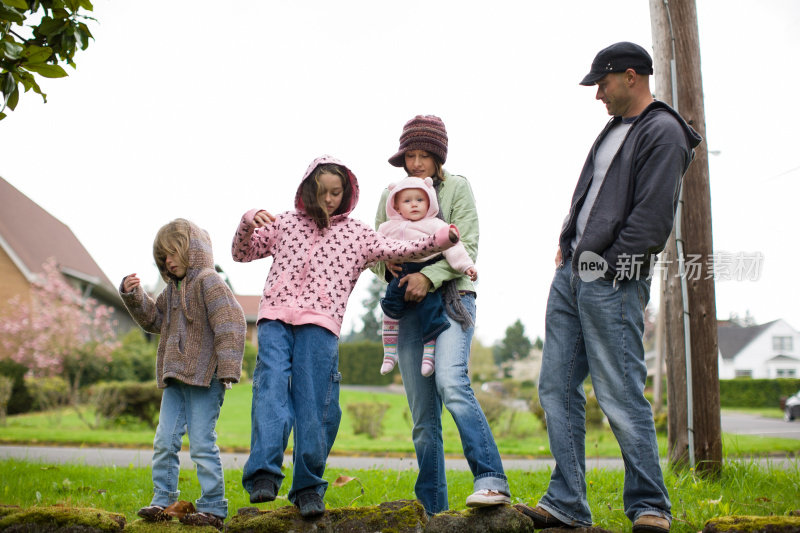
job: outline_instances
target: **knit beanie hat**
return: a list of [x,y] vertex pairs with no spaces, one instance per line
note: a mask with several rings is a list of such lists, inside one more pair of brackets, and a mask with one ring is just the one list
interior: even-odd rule
[[448,147],[448,139],[445,125],[439,117],[432,115],[417,115],[406,123],[400,138],[400,146],[398,152],[388,160],[390,164],[396,167],[404,167],[405,152],[412,150],[423,150],[435,155],[441,164],[445,164]]

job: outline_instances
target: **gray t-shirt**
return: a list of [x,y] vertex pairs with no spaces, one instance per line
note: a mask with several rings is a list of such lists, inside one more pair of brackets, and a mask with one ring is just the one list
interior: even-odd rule
[[576,233],[571,242],[571,250],[574,252],[583,234],[593,205],[611,162],[618,151],[633,121],[623,120],[608,132],[598,147],[594,157],[594,170],[592,180],[576,220]]

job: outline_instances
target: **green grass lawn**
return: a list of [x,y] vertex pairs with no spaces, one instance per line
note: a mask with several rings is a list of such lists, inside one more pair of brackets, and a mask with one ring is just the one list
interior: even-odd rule
[[[401,394],[367,392],[358,390],[345,389],[341,391],[342,422],[332,453],[341,455],[356,454],[389,454],[408,455],[414,453],[411,437],[411,419],[405,396]],[[143,424],[130,423],[95,429],[88,428],[70,408],[54,413],[40,413],[10,416],[0,435],[0,442],[4,443],[89,445],[151,448],[155,430]],[[529,412],[506,413],[494,426],[493,431],[501,454],[509,456],[549,456],[549,446],[546,433],[536,418]],[[224,450],[245,452],[249,449],[250,435],[250,411],[252,392],[250,384],[244,382],[227,392],[217,429],[219,446]],[[728,456],[773,453],[797,453],[798,440],[723,434],[723,448]],[[354,434],[352,416],[347,408],[348,404],[365,402],[389,404],[383,420],[384,433],[374,440],[363,434]],[[588,430],[586,448],[588,457],[620,457],[619,448],[611,432],[606,430]],[[457,428],[445,408],[442,421],[445,453],[459,457],[463,454]],[[661,435],[658,440],[662,456],[666,455],[667,448],[666,435]]]
[[[690,471],[665,470],[665,480],[673,506],[673,533],[699,532],[707,519],[730,515],[784,516],[800,508],[800,462],[786,469],[749,462],[726,462],[718,479],[703,479]],[[14,460],[0,461],[0,504],[28,507],[40,505],[60,505],[97,508],[124,514],[129,522],[136,519],[135,510],[149,503],[152,492],[150,468],[89,467],[84,465],[54,465]],[[324,475],[330,484],[325,499],[328,508],[373,505],[386,501],[414,498],[413,488],[416,472],[409,470],[349,470],[329,468]],[[623,513],[622,494],[623,470],[591,470],[587,471],[588,495],[595,525],[612,531],[631,532],[631,524]],[[513,503],[535,504],[546,488],[550,473],[548,468],[536,471],[508,471]],[[470,472],[447,471],[450,509],[463,510],[466,497],[473,491]],[[240,482],[242,470],[226,470],[225,475],[230,516],[241,507],[251,506]],[[180,499],[192,501],[200,496],[196,475],[192,470],[182,470],[179,479]],[[263,509],[271,509],[290,504],[286,498],[292,475],[291,469],[285,469],[286,477],[277,501],[257,506]],[[356,479],[340,486],[334,483],[341,475]]]

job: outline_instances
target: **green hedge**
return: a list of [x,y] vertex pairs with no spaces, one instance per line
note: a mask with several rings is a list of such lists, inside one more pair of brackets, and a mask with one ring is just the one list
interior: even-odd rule
[[791,378],[771,379],[758,379],[741,378],[729,380],[720,380],[720,407],[779,407],[781,398],[791,396],[800,391],[800,379]]
[[381,342],[367,341],[340,343],[339,348],[339,370],[342,375],[342,384],[377,385],[387,385],[393,382],[395,374],[400,372],[397,367],[387,375],[381,375],[380,370],[383,358],[383,348]]

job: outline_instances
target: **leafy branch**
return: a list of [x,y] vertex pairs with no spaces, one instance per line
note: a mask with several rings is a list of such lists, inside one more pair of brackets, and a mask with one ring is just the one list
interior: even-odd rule
[[[20,98],[20,87],[26,92],[32,90],[46,101],[46,95],[41,89],[36,78],[60,78],[68,75],[60,63],[65,63],[75,68],[74,55],[79,50],[85,50],[93,37],[85,21],[96,20],[85,13],[94,10],[90,0],[0,0],[0,92],[2,99],[0,106],[0,120],[6,117],[6,109],[15,110]],[[17,27],[30,28],[30,36],[22,37],[23,31],[16,31]],[[30,19],[39,18],[38,23],[26,24]]]

